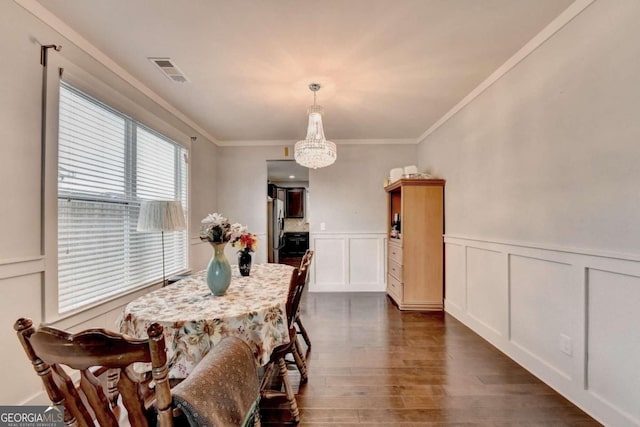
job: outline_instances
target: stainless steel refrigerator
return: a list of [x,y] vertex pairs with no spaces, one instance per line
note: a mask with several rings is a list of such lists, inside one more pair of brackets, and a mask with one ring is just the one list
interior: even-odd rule
[[284,203],[282,200],[269,198],[267,204],[268,228],[268,262],[279,263],[279,251],[284,245]]

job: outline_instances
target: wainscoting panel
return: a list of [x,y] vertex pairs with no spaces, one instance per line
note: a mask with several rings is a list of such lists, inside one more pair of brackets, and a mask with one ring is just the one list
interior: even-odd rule
[[314,256],[310,288],[311,292],[342,292],[365,291],[377,291],[381,292],[385,290],[385,255],[386,233],[323,233],[310,233],[310,247],[315,251]]
[[3,348],[0,357],[0,361],[5,368],[3,372],[3,380],[7,385],[0,390],[0,404],[22,404],[25,399],[37,393],[42,389],[42,383],[27,358],[13,328],[14,322],[21,317],[31,318],[35,325],[40,325],[42,310],[41,304],[43,275],[41,271],[32,274],[28,274],[0,279],[0,288],[2,292],[2,297],[0,301],[3,323],[0,329],[0,339],[3,344]]
[[616,406],[636,419],[640,418],[640,277],[604,271],[588,269],[588,351],[587,382],[588,390],[598,399]]
[[467,309],[470,316],[498,335],[507,335],[507,308],[508,295],[505,274],[505,260],[503,254],[496,251],[468,246],[466,256],[467,276]]
[[640,370],[638,363],[640,356],[640,258],[636,255],[595,252],[570,248],[547,247],[523,242],[508,242],[447,235],[445,239],[445,310],[605,425],[618,426],[640,426]]
[[[582,322],[575,322],[581,315],[580,307],[575,302],[580,300],[583,289],[572,277],[572,268],[568,264],[516,255],[511,255],[509,267],[510,299],[510,319],[511,341],[541,361],[567,379],[571,379],[572,369],[571,359],[575,351],[576,341],[580,336]],[[567,343],[564,353],[561,349],[562,343]]]
[[346,239],[337,237],[324,236],[312,238],[314,251],[314,269],[313,282],[310,286],[310,291],[315,291],[322,287],[333,289],[343,287],[346,281],[347,263]]
[[446,291],[445,299],[449,305],[460,311],[466,311],[466,270],[458,266],[466,266],[465,246],[451,243],[445,246],[445,258],[447,262],[445,263]]
[[[348,281],[351,288],[375,289],[381,282],[381,277],[383,273],[382,265],[378,260],[382,258],[383,248],[383,240],[373,237],[352,237],[347,239],[349,251],[348,258],[349,274]],[[377,261],[372,263],[372,259]]]

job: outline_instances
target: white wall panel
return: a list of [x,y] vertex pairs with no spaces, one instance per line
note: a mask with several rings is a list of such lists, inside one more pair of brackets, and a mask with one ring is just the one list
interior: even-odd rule
[[640,277],[590,269],[588,273],[588,352],[587,381],[589,392],[598,398],[615,406],[635,418],[636,424],[640,423]]
[[[640,426],[640,386],[640,335],[638,327],[640,318],[640,258],[608,253],[582,252],[567,248],[547,247],[520,242],[492,241],[467,237],[446,235],[445,239],[446,257],[446,310],[527,369],[607,426]],[[561,335],[570,339],[568,351],[564,353]],[[466,306],[452,302],[461,299],[465,294],[468,298]],[[500,320],[504,314],[508,314],[503,325]]]
[[354,237],[348,239],[349,245],[348,265],[349,271],[349,282],[352,287],[367,287],[371,290],[375,290],[384,291],[384,287],[380,288],[381,280],[380,262],[379,261],[382,257],[382,239],[374,237]]
[[507,300],[508,300],[505,270],[505,261],[503,256],[500,252],[472,247],[467,247],[467,307],[470,315],[499,335],[505,335],[507,330]]
[[[581,307],[576,302],[581,300],[582,285],[573,280],[571,265],[541,259],[512,255],[510,259],[509,271],[510,277],[510,325],[512,341],[560,373],[570,379],[572,369],[571,360],[581,347],[576,345],[582,342],[581,331]],[[561,335],[570,340],[571,354],[562,353],[560,349]]]
[[338,237],[313,237],[314,263],[314,278],[313,282],[310,286],[310,290],[313,291],[328,287],[344,287],[346,280],[346,242],[344,238]]
[[385,265],[386,256],[385,251],[386,233],[315,233],[310,234],[310,246],[314,251],[313,266],[310,287],[310,291],[317,292],[353,292],[357,291],[382,292],[386,289],[385,280]]
[[35,273],[23,276],[0,280],[0,289],[2,293],[2,327],[0,327],[0,340],[3,344],[3,349],[0,353],[0,364],[4,367],[3,374],[3,382],[8,386],[0,388],[0,405],[18,404],[16,397],[23,398],[37,394],[41,389],[41,381],[35,372],[16,336],[13,325],[16,320],[21,317],[31,318],[36,326],[41,322],[41,300],[42,273]]
[[466,311],[466,269],[461,267],[466,266],[465,246],[454,244],[445,244],[445,276],[446,280],[445,299],[445,306],[454,308],[457,310]]

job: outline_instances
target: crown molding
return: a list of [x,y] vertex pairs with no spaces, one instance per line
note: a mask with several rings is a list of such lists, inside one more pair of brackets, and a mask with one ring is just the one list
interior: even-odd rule
[[[338,145],[409,145],[418,143],[415,138],[402,138],[398,139],[332,139],[330,140]],[[221,141],[219,140],[215,142],[218,146],[225,147],[254,146],[293,146],[298,141],[294,140],[235,140]]]
[[415,138],[390,138],[388,139],[331,139],[338,145],[410,145],[414,145],[418,143]]
[[[19,5],[47,25],[91,56],[115,74],[134,87],[184,123],[218,146],[270,146],[295,145],[295,140],[254,140],[220,141],[175,107],[119,65],[112,59],[52,13],[36,0],[13,0]],[[436,122],[417,138],[399,139],[354,139],[332,140],[338,145],[372,145],[395,144],[419,144],[498,80],[539,47],[595,1],[596,0],[577,0],[564,11],[535,36],[486,79]]]
[[596,0],[576,0],[541,31],[528,42],[503,64],[496,70],[442,117],[417,138],[417,143],[421,143],[429,136],[472,101],[486,90],[494,83],[507,73],[561,29],[577,16]]
[[112,59],[64,22],[55,15],[36,0],[13,0],[20,6],[67,39],[125,81],[131,85],[188,126],[199,133],[213,143],[216,144],[217,140],[203,128],[123,68]]
[[251,146],[293,146],[296,141],[294,140],[219,140],[215,142],[219,147]]

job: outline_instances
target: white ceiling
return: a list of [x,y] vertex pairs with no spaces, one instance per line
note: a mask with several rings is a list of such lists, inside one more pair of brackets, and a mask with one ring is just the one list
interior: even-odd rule
[[[43,5],[109,57],[220,141],[267,140],[298,140],[306,135],[306,108],[314,101],[307,84],[318,81],[323,87],[318,93],[318,101],[325,109],[324,129],[328,139],[390,139],[417,138],[565,9],[574,0],[196,0],[184,1],[132,0],[38,0]],[[189,83],[172,83],[146,57],[170,57],[189,79]]]

